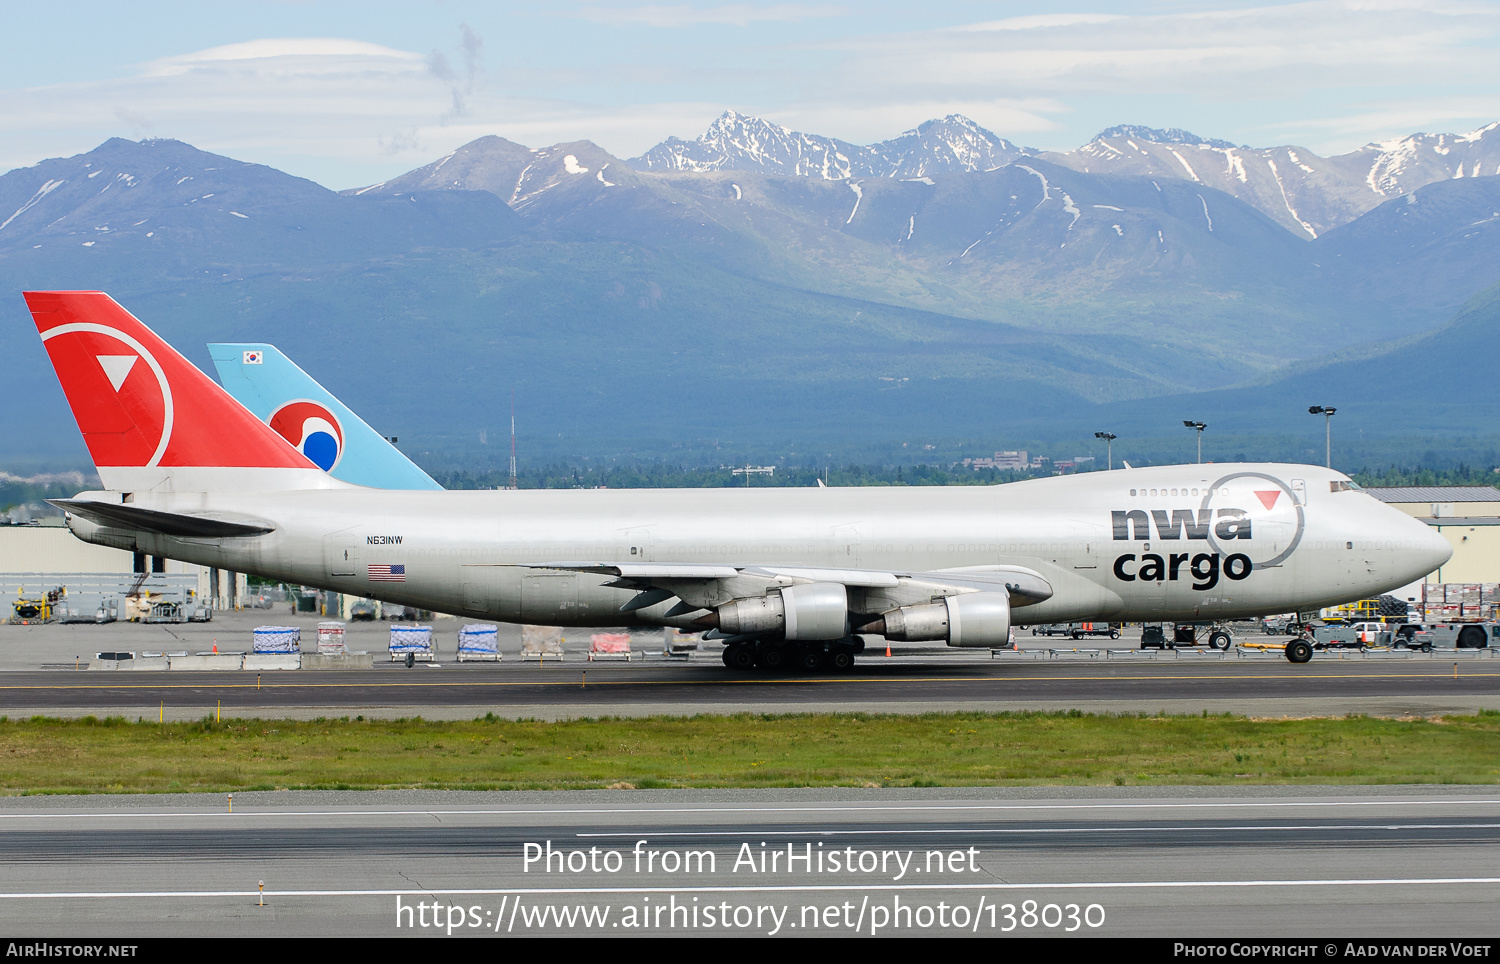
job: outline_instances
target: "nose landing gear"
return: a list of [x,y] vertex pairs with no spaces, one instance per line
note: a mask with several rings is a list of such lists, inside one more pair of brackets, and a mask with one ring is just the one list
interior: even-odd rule
[[1298,638],[1288,642],[1285,647],[1285,655],[1288,660],[1295,664],[1305,663],[1311,660],[1313,653],[1313,647],[1307,640]]

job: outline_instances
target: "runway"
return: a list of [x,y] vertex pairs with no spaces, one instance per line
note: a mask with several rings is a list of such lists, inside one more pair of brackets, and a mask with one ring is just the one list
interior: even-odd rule
[[984,935],[1483,937],[1500,931],[1492,913],[1500,888],[1500,796],[1492,788],[1289,788],[1121,790],[993,789],[878,791],[607,791],[499,794],[418,792],[241,794],[232,803],[220,796],[21,798],[0,801],[0,928],[42,936],[430,936],[448,930],[476,937],[555,934]]
[[0,672],[0,713],[12,715],[155,715],[192,720],[214,712],[240,716],[419,715],[429,718],[468,718],[484,714],[553,718],[599,715],[822,711],[919,712],[948,709],[1010,710],[1074,708],[1105,712],[1233,712],[1254,715],[1426,714],[1500,709],[1500,662],[1488,658],[1318,659],[1300,666],[1269,655],[1245,659],[1196,654],[1179,659],[865,658],[850,673],[802,676],[730,671],[714,662],[450,664],[340,672]]

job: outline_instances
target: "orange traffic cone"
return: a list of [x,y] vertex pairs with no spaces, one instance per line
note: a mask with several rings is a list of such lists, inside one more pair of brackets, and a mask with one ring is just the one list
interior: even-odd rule
[[213,641],[213,645],[212,650],[214,654],[217,654],[217,648],[216,637]]
[[891,657],[891,649],[888,643],[885,651],[885,655],[887,658]]

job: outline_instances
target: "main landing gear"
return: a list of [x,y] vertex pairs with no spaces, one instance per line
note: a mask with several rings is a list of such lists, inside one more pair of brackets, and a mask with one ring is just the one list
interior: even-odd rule
[[728,668],[743,671],[754,669],[770,672],[794,672],[808,674],[826,672],[844,672],[853,668],[856,655],[863,651],[864,645],[861,637],[851,636],[839,640],[817,641],[796,641],[774,638],[766,638],[733,642],[726,646],[721,659]]

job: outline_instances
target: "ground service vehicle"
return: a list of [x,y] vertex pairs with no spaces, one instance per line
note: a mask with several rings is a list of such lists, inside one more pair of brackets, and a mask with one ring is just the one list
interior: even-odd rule
[[[1143,626],[1141,649],[1189,647],[1205,644],[1212,649],[1227,650],[1233,643],[1231,635],[1221,628],[1211,624],[1178,623],[1168,626],[1157,623]],[[1169,627],[1171,635],[1170,642],[1167,637]]]
[[1095,622],[1079,622],[1064,624],[1050,624],[1032,628],[1032,635],[1042,635],[1050,637],[1054,635],[1064,635],[1076,640],[1089,636],[1106,636],[1112,639],[1117,639],[1121,636],[1118,624]]
[[1500,645],[1500,623],[1436,623],[1432,624],[1407,624],[1390,627],[1392,634],[1391,645],[1396,648],[1417,649],[1428,653],[1439,648],[1462,649],[1477,649]]

